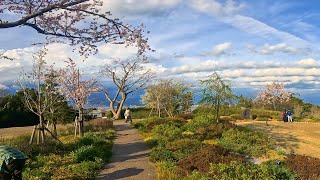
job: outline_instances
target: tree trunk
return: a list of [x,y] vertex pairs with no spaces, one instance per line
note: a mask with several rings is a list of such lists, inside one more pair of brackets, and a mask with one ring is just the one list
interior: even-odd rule
[[122,97],[119,104],[118,105],[117,109],[115,111],[114,105],[111,107],[109,108],[113,108],[111,110],[113,113],[114,119],[120,119],[121,117],[121,113],[124,103],[126,100],[127,94],[124,92],[122,92],[121,95]]
[[83,137],[84,131],[83,115],[83,109],[81,106],[79,109],[79,133],[80,137]]
[[43,120],[44,122],[43,114],[40,114],[39,119],[39,125],[40,123],[39,128],[39,132],[40,130],[39,134],[41,137],[41,143],[43,143],[44,144],[46,140],[44,128],[44,124]]
[[57,123],[55,119],[52,124],[52,131],[54,132],[52,132],[54,136],[57,136],[57,130],[56,125]]

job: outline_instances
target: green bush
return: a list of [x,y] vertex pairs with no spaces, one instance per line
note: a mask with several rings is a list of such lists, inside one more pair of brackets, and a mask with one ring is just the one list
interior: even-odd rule
[[76,162],[89,161],[95,161],[95,158],[100,156],[99,148],[98,148],[94,146],[90,145],[88,146],[83,146],[76,150],[77,151],[72,152],[72,156],[74,161]]
[[234,120],[242,120],[243,118],[238,114],[231,114],[230,117]]
[[182,138],[182,130],[174,125],[174,123],[169,123],[167,124],[163,124],[155,126],[152,130],[153,136],[157,139],[163,143],[163,145],[167,143],[168,142],[178,139]]
[[210,118],[206,116],[196,116],[196,117],[184,126],[183,129],[189,131],[196,133],[198,133],[199,128],[203,128],[208,126],[214,124],[215,122],[213,118]]
[[202,144],[200,141],[196,140],[185,139],[181,139],[179,140],[175,140],[177,141],[170,142],[166,145],[166,149],[167,149],[173,152],[174,159],[178,160],[186,157],[194,152],[200,148],[201,148]]
[[270,140],[266,135],[261,132],[252,131],[248,129],[242,128],[233,128],[223,133],[221,138],[218,144],[223,147],[242,154],[248,154],[248,155],[257,157],[261,156],[265,154],[272,148],[272,144]]
[[157,148],[153,148],[149,156],[149,159],[153,162],[162,162],[166,161],[171,162],[175,161],[175,159],[172,151],[169,150],[163,147],[155,147]]
[[281,112],[279,111],[274,111],[261,109],[257,109],[253,108],[252,110],[251,108],[251,113],[257,116],[258,117],[266,117],[272,119],[279,119],[280,117]]
[[257,121],[269,121],[269,118],[263,117],[258,117],[254,119]]
[[237,179],[241,180],[254,179],[268,179],[277,180],[279,179],[294,180],[295,178],[294,174],[284,166],[280,164],[278,164],[274,162],[269,162],[259,165],[254,164],[250,162],[243,163],[234,161],[231,162],[227,164],[217,163],[219,164],[211,164],[210,166],[210,170],[209,172],[210,176],[213,176],[213,179]]

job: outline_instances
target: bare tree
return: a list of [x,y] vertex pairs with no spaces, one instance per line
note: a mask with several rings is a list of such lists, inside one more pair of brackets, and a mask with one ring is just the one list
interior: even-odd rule
[[[33,70],[31,74],[23,74],[21,78],[17,82],[21,87],[23,91],[25,103],[28,109],[39,117],[39,126],[35,127],[30,140],[30,144],[33,143],[33,139],[36,132],[38,132],[37,144],[46,142],[45,130],[50,133],[54,138],[60,142],[55,135],[52,134],[44,125],[44,115],[48,108],[49,108],[50,104],[48,97],[51,92],[48,91],[48,87],[43,83],[46,79],[45,73],[46,75],[47,70],[45,66],[46,64],[45,59],[46,53],[46,49],[42,49],[33,55],[33,60],[34,58],[33,65]],[[34,88],[32,89],[28,88],[28,86]]]
[[170,117],[174,117],[176,114],[188,111],[191,108],[193,99],[192,94],[193,94],[190,90],[190,86],[182,84],[183,83],[172,81],[174,80],[161,80],[161,81],[155,84],[151,85],[147,87],[146,92],[142,99],[142,102],[152,109],[150,113],[151,114],[153,110],[157,110],[159,118],[160,116],[161,118],[161,111],[164,110],[166,114]]
[[[63,106],[66,101],[65,97],[64,97],[58,87],[58,84],[59,76],[58,72],[53,69],[53,65],[48,68],[47,74],[45,74],[45,90],[49,104],[48,102],[49,105],[45,114],[45,117],[48,121],[48,126],[50,122],[52,124],[52,128],[51,130],[54,135],[57,136],[57,130],[56,126],[58,121],[57,116],[58,112],[62,106]],[[46,127],[49,128],[49,126]]]
[[125,102],[127,99],[128,95],[132,94],[144,88],[149,80],[154,76],[150,69],[145,66],[145,64],[148,61],[145,58],[137,56],[138,57],[128,59],[120,60],[114,60],[111,64],[106,64],[104,68],[101,72],[106,78],[111,79],[116,89],[116,93],[111,95],[110,89],[105,89],[104,92],[106,98],[109,102],[109,106],[113,115],[114,119],[119,119],[121,116],[121,111]]
[[81,80],[81,77],[79,71],[75,62],[71,59],[69,59],[67,67],[59,71],[60,76],[59,81],[61,91],[65,96],[68,99],[72,100],[77,109],[79,113],[78,119],[79,125],[79,135],[82,136],[84,132],[83,117],[84,106],[87,104],[89,95],[93,93],[98,91],[99,89],[96,81],[92,80],[84,81],[86,80]]
[[[102,12],[101,7],[103,4],[103,0],[30,0],[26,1],[18,0],[0,0],[0,14],[6,14],[0,21],[0,29],[5,29],[19,27],[19,26],[32,28],[39,33],[47,36],[48,42],[59,42],[68,41],[70,45],[79,45],[79,53],[86,55],[97,53],[97,43],[112,43],[138,46],[140,55],[151,47],[147,44],[147,39],[142,36],[144,26],[140,25],[136,27],[123,23],[119,19],[111,18],[111,12]],[[8,16],[10,20],[3,19]],[[15,21],[11,19],[18,17]]]

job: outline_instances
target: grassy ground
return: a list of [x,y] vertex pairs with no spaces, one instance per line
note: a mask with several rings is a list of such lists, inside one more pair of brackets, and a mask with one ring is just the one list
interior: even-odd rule
[[[23,135],[30,134],[31,136],[32,131],[34,126],[27,126],[25,127],[20,127],[4,128],[0,128],[0,138],[9,138],[14,137],[19,135]],[[60,130],[68,128],[66,127],[71,127],[74,125],[70,124],[66,124],[68,125],[57,125],[57,129]]]
[[320,124],[314,123],[287,123],[275,121],[270,121],[267,123],[264,121],[261,122],[257,121],[251,121],[249,122],[239,122],[239,124],[246,126],[253,129],[265,132],[271,136],[276,143],[278,145],[284,148],[288,153],[293,152],[297,154],[303,154],[315,157],[320,158]]

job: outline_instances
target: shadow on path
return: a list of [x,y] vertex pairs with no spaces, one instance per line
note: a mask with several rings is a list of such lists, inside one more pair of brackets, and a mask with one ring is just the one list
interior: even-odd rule
[[143,139],[140,135],[137,130],[131,127],[130,124],[119,121],[115,121],[114,125],[117,131],[117,135],[112,149],[112,153],[111,163],[106,165],[97,178],[98,179],[102,179],[111,180],[115,179],[142,180],[151,180],[156,179],[155,174],[155,169],[154,164],[150,163],[148,157],[150,150],[147,146]]
[[106,178],[108,180],[114,180],[118,179],[132,177],[130,176],[135,176],[139,174],[144,171],[144,169],[134,168],[125,168],[127,169],[118,170],[106,175],[102,175],[98,177],[101,178]]

